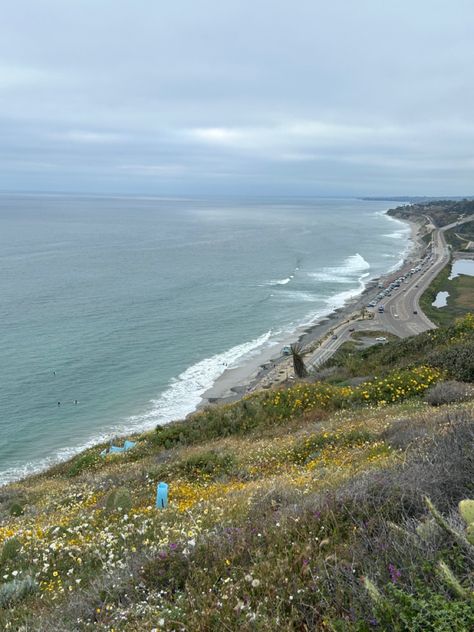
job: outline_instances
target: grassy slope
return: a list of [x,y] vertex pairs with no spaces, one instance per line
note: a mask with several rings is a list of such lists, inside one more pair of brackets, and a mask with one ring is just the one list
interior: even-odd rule
[[[139,437],[137,447],[128,453],[100,459],[97,447],[42,475],[0,490],[0,566],[3,583],[0,587],[0,628],[38,630],[263,630],[473,630],[473,603],[440,575],[439,560],[447,561],[465,589],[473,590],[473,555],[450,533],[430,523],[426,537],[419,537],[415,529],[427,519],[424,493],[457,525],[456,502],[474,493],[474,412],[472,402],[432,410],[419,398],[440,375],[438,371],[418,368],[429,357],[437,357],[442,370],[456,373],[461,368],[446,352],[473,344],[474,320],[469,318],[457,326],[367,350],[337,370],[369,369],[383,377],[353,389],[325,384],[298,384],[290,389],[257,394],[235,404],[203,411],[187,422],[177,423]],[[163,512],[153,509],[155,486],[160,479],[170,483],[170,507]],[[19,581],[30,575],[39,584],[35,593],[22,596]],[[111,491],[122,488],[121,508],[106,508]],[[378,588],[363,580],[369,577]]]

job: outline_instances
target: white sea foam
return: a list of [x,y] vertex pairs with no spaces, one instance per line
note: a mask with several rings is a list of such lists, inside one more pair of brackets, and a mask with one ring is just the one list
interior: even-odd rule
[[394,239],[406,239],[407,235],[411,232],[410,226],[406,225],[404,225],[397,230],[390,233],[384,234],[383,233],[382,237]]
[[271,281],[268,283],[271,285],[285,285],[289,283],[293,277],[291,276],[283,279]]
[[291,276],[281,279],[271,280],[261,285],[277,286],[284,285],[285,285],[289,283],[294,277],[294,275],[289,275]]
[[340,274],[336,272],[322,271],[320,272],[312,273],[308,273],[308,276],[317,281],[325,283],[343,283],[345,284],[354,282],[354,278]]
[[309,292],[294,290],[296,291],[282,291],[272,295],[274,297],[285,300],[293,302],[316,302],[320,300],[318,296]]
[[361,272],[370,268],[370,263],[365,260],[358,252],[357,254],[347,257],[340,266],[325,267],[320,271],[312,273],[308,273],[308,276],[317,281],[335,283],[351,283],[359,277]]
[[48,458],[33,461],[17,467],[13,467],[0,472],[0,486],[46,469],[57,463],[71,458],[80,452],[100,443],[109,441],[115,437],[129,433],[153,428],[158,423],[167,423],[173,420],[181,419],[195,410],[201,400],[202,394],[213,386],[218,377],[228,368],[235,368],[255,354],[265,345],[276,345],[276,341],[271,341],[272,331],[270,330],[254,340],[233,347],[227,351],[205,359],[191,366],[170,382],[168,389],[163,392],[157,400],[151,400],[151,407],[143,413],[129,417],[119,424],[110,427],[78,446],[62,448]]
[[110,441],[113,437],[126,433],[126,428],[119,426],[105,430],[100,434],[96,435],[89,440],[77,446],[71,447],[65,447],[56,451],[56,453],[46,458],[40,459],[15,466],[0,472],[0,487],[8,483],[45,470],[60,462],[68,460],[77,454],[100,443]]
[[365,289],[366,285],[365,280],[371,275],[368,273],[364,273],[359,277],[358,282],[358,287],[353,288],[338,293],[326,299],[325,300],[326,304],[336,309],[344,306],[346,302],[362,294]]
[[398,229],[390,233],[383,235],[383,237],[394,239],[404,240],[404,247],[399,253],[400,258],[398,262],[387,271],[388,274],[398,269],[402,265],[405,258],[408,254],[413,246],[413,242],[410,236],[411,228],[407,222],[391,216],[386,213],[388,212],[383,212],[382,214],[386,220],[387,220],[398,225]]
[[150,409],[142,414],[133,416],[128,419],[128,425],[135,429],[145,429],[153,426],[158,423],[165,423],[182,418],[194,411],[201,400],[202,394],[213,386],[218,377],[228,368],[235,368],[243,361],[257,352],[259,348],[268,343],[272,334],[271,330],[251,341],[233,347],[227,351],[205,359],[193,365],[171,381],[168,389],[157,400],[152,400]]

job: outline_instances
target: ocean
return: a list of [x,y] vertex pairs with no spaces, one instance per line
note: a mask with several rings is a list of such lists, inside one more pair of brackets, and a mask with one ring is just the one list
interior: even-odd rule
[[238,366],[263,349],[274,346],[275,354],[296,329],[317,321],[363,290],[368,280],[397,267],[409,247],[409,227],[383,214],[394,203],[348,199],[217,199],[187,199],[1,195],[0,200],[0,347],[0,484],[34,472],[116,434],[149,428],[185,416],[199,404],[202,395],[228,367]]

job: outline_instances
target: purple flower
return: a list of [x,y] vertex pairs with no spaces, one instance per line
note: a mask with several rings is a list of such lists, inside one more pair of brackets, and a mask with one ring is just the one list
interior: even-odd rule
[[397,583],[401,576],[401,571],[394,566],[396,565],[390,564],[389,563],[389,568],[388,566],[390,576],[392,583]]

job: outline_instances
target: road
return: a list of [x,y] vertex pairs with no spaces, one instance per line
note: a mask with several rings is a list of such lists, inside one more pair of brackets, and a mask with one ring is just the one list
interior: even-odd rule
[[432,254],[433,260],[431,264],[425,264],[421,271],[408,278],[409,283],[403,282],[400,288],[394,291],[392,296],[383,300],[385,312],[380,314],[376,311],[374,322],[379,330],[384,330],[392,333],[402,338],[420,333],[428,329],[437,328],[420,309],[419,301],[421,296],[434,279],[449,261],[450,253],[444,237],[443,230],[435,229],[432,234]]
[[450,253],[444,237],[444,232],[462,223],[474,220],[473,216],[438,229],[434,228],[432,235],[432,261],[425,263],[421,271],[410,276],[401,284],[400,288],[393,290],[392,296],[384,298],[381,302],[386,310],[381,314],[376,307],[373,319],[346,321],[333,329],[333,335],[323,340],[318,348],[308,355],[307,365],[315,367],[322,364],[333,355],[342,344],[350,339],[353,331],[386,331],[402,338],[415,335],[436,327],[420,309],[419,301],[421,296],[434,279],[450,260]]

